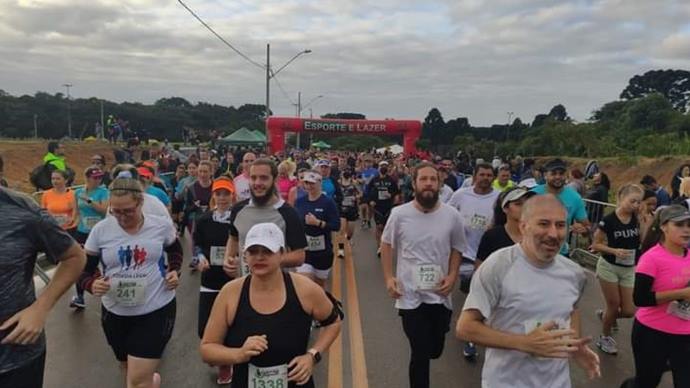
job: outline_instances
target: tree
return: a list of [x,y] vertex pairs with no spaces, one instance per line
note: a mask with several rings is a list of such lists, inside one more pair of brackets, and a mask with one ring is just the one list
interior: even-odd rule
[[362,114],[358,113],[327,113],[329,114],[322,115],[321,118],[328,119],[346,119],[361,120],[365,120],[366,116]]
[[629,80],[629,84],[621,93],[620,98],[626,100],[631,100],[647,96],[653,93],[660,93],[669,100],[673,108],[681,112],[686,112],[690,106],[690,72],[685,70],[669,70],[651,70],[642,75],[636,75]]
[[172,97],[168,98],[162,98],[156,101],[154,105],[159,107],[180,108],[191,108],[192,104],[184,98],[178,97]]
[[427,116],[424,121],[422,129],[422,138],[430,139],[432,147],[440,145],[444,130],[445,130],[446,124],[442,116],[440,111],[436,108],[432,108],[429,112]]
[[568,117],[566,109],[562,104],[558,104],[553,107],[550,111],[548,115],[552,118],[557,121],[567,121],[571,119]]

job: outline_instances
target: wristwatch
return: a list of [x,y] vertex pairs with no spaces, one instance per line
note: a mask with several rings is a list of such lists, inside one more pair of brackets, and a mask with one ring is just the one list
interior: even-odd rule
[[91,205],[93,203],[92,199],[88,198],[86,202],[87,202],[87,204]]
[[306,352],[311,355],[314,360],[315,364],[319,363],[321,360],[321,355],[319,351],[313,348],[311,348]]

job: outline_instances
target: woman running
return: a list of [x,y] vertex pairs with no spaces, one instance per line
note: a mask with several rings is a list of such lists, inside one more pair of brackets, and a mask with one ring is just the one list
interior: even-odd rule
[[524,202],[536,193],[521,187],[515,187],[509,189],[501,194],[498,198],[494,211],[494,226],[486,231],[482,237],[478,248],[475,266],[478,267],[493,253],[498,250],[521,242],[522,236],[519,225]]
[[[105,217],[107,211],[109,194],[108,189],[102,186],[102,181],[105,173],[97,166],[91,166],[85,170],[86,183],[84,187],[75,190],[76,206],[78,210],[78,219],[76,232],[74,237],[80,245],[84,245],[92,228]],[[72,299],[69,307],[81,309],[85,308],[84,291],[78,282],[75,285],[77,293]]]
[[282,199],[287,201],[289,196],[290,191],[293,187],[297,186],[297,179],[293,175],[294,171],[292,171],[294,166],[289,160],[283,160],[278,166],[278,178],[276,182],[280,196]]
[[60,170],[54,170],[51,175],[51,181],[53,188],[43,192],[41,199],[41,207],[47,210],[50,215],[54,217],[58,224],[65,230],[74,236],[76,229],[78,218],[78,210],[76,204],[74,191],[67,187],[67,182],[68,176],[67,172]]
[[[175,289],[178,285],[179,273],[182,260],[182,250],[173,225],[168,219],[142,213],[143,188],[135,178],[117,178],[110,185],[110,210],[111,216],[94,226],[85,244],[85,249],[88,259],[87,265],[80,281],[84,289],[101,298],[102,302],[101,322],[106,338],[123,370],[127,387],[159,387],[161,379],[156,370],[173,330],[176,314]],[[102,271],[97,270],[100,262]]]
[[[340,212],[342,228],[345,232],[347,240],[351,245],[356,222],[359,217],[358,212],[358,203],[362,195],[356,186],[350,168],[343,171],[339,184],[340,183],[343,195],[343,199],[340,205]],[[344,257],[343,244],[340,244],[338,253],[339,257]]]
[[641,241],[644,241],[646,234],[649,230],[653,222],[654,218],[655,212],[657,208],[658,201],[655,192],[651,190],[645,190],[643,195],[642,202],[640,208],[639,214],[640,230],[640,237]]
[[[202,338],[213,304],[219,292],[225,284],[234,278],[229,277],[223,269],[223,262],[225,249],[231,226],[230,218],[235,189],[231,178],[221,177],[214,181],[212,186],[215,208],[211,211],[204,214],[198,219],[194,234],[194,250],[197,262],[197,268],[201,273],[201,282],[198,313],[198,330],[199,338]],[[222,385],[229,384],[232,380],[232,365],[222,365],[218,367],[217,384]]]
[[690,387],[690,255],[687,248],[690,238],[690,212],[682,206],[674,205],[660,210],[650,231],[642,244],[643,253],[636,268],[634,292],[634,304],[638,306],[632,331],[632,346],[634,355],[636,375],[634,388],[652,388],[658,386],[663,373],[670,368],[673,378],[675,388]]
[[[212,365],[235,365],[232,388],[277,387],[294,388],[298,386],[310,388],[315,386],[312,377],[313,369],[340,332],[342,313],[339,308],[317,284],[302,276],[281,271],[281,263],[285,250],[284,236],[279,227],[272,223],[262,223],[252,226],[246,237],[244,255],[251,269],[251,275],[234,280],[222,288],[213,306],[200,348],[202,359]],[[322,326],[312,347],[308,348],[312,320],[318,320]]]
[[640,245],[640,228],[637,216],[644,191],[639,186],[629,184],[620,188],[617,198],[618,205],[615,211],[605,216],[599,223],[594,235],[592,250],[602,253],[597,264],[596,272],[606,303],[606,310],[597,310],[596,314],[602,321],[602,333],[596,341],[597,347],[603,352],[609,354],[617,354],[617,344],[611,334],[618,318],[628,318],[634,316],[633,291],[635,277],[634,273]]

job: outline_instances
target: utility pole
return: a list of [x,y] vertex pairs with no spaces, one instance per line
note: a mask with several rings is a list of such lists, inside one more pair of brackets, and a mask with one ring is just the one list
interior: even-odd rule
[[[298,92],[297,109],[297,117],[300,118],[302,109],[301,102],[301,92]],[[298,132],[296,136],[297,141],[296,142],[296,146],[298,149],[301,148],[301,132]]]
[[68,111],[68,137],[72,139],[72,127],[71,110],[70,89],[73,85],[71,84],[63,84],[63,85],[66,89],[67,93]]
[[512,120],[511,122],[512,117],[514,114],[514,112],[510,111],[511,112],[507,112],[508,117],[508,121],[506,129],[506,141],[510,140],[509,139],[509,133],[510,127],[512,124]]
[[270,147],[271,137],[269,131],[268,120],[270,116],[270,80],[271,76],[270,59],[270,44],[268,42],[266,52],[266,94],[265,98],[266,102],[265,106],[266,110],[265,115],[265,132],[267,141],[266,144],[267,152],[272,148]]

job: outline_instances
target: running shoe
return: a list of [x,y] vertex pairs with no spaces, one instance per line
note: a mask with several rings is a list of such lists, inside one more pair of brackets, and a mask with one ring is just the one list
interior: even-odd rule
[[69,306],[70,308],[83,309],[86,307],[84,298],[83,296],[75,295],[71,300]]
[[603,352],[612,355],[616,355],[618,352],[617,346],[615,340],[610,336],[600,335],[596,342],[596,346]]
[[338,249],[338,257],[340,258],[344,258],[345,256],[345,254],[344,249]]
[[381,251],[379,247],[377,250],[377,256],[380,260],[381,256]]
[[[598,318],[599,320],[603,322],[604,310],[602,309],[597,309],[595,312],[595,314]],[[612,332],[619,332],[619,329],[618,320],[616,319],[613,324],[611,328]]]
[[464,347],[463,350],[463,356],[464,356],[466,360],[472,361],[476,359],[478,355],[478,352],[475,345],[471,342],[467,342]]
[[217,384],[220,385],[227,385],[231,383],[232,382],[233,372],[233,367],[234,366],[231,365],[227,366],[220,366],[218,369]]

